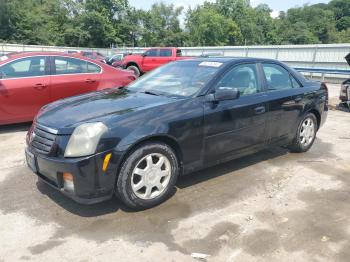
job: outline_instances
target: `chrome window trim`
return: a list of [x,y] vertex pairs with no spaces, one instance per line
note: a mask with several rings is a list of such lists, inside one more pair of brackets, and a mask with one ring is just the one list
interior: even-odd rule
[[0,65],[0,70],[1,68],[1,67],[9,63],[22,59],[34,57],[64,57],[71,58],[87,62],[91,63],[99,67],[102,70],[98,73],[85,73],[65,74],[47,74],[40,76],[35,76],[21,77],[17,77],[0,79],[0,81],[13,80],[19,79],[36,78],[44,77],[51,76],[49,77],[56,76],[60,76],[79,75],[90,75],[94,74],[94,75],[98,74],[102,74],[104,71],[103,67],[91,61],[86,60],[74,57],[62,55],[56,55],[51,54],[49,55],[34,55],[26,56],[18,58],[8,61],[3,64]]

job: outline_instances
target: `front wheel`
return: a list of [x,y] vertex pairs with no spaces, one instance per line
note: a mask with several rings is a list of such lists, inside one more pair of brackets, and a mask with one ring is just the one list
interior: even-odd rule
[[143,209],[155,206],[166,200],[171,194],[177,180],[179,170],[177,157],[171,148],[165,144],[152,142],[143,145],[135,149],[127,158],[122,165],[120,173],[117,182],[117,187],[116,192],[119,198],[128,206],[134,209]]
[[130,66],[129,67],[128,65],[127,70],[129,70],[133,71],[135,76],[136,76],[136,78],[140,77],[141,73],[138,67],[133,65]]
[[304,117],[299,124],[295,137],[291,145],[290,146],[291,151],[300,153],[301,152],[305,152],[309,150],[313,144],[316,137],[317,127],[317,120],[314,114],[310,113],[305,116]]

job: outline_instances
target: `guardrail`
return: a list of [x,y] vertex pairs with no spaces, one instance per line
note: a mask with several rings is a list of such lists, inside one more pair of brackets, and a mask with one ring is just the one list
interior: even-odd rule
[[309,73],[311,78],[312,78],[314,73],[319,74],[323,82],[325,79],[326,74],[331,75],[338,75],[343,77],[341,78],[345,78],[349,77],[350,79],[350,70],[335,69],[317,68],[304,68],[294,67],[294,69],[302,73]]

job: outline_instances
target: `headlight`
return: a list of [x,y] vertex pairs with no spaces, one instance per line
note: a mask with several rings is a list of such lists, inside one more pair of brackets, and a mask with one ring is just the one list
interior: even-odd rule
[[97,145],[98,145],[100,138],[108,129],[103,123],[99,122],[95,123],[91,123],[81,124],[80,126],[76,127],[68,142],[65,152],[64,157],[78,157],[90,155],[95,153]]

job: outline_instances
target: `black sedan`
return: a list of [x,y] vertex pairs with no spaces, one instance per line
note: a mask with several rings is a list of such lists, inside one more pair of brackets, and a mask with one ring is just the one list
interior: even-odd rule
[[269,146],[288,146],[293,152],[304,152],[310,149],[315,139],[317,131],[326,120],[328,97],[327,87],[323,83],[309,81],[295,71],[284,64],[274,60],[246,58],[201,58],[170,63],[151,72],[124,88],[106,90],[65,99],[48,105],[39,112],[27,136],[26,158],[29,166],[39,178],[78,202],[89,204],[109,199],[115,194],[129,207],[140,209],[155,206],[169,197],[179,175],[187,174],[197,170],[252,153]]

